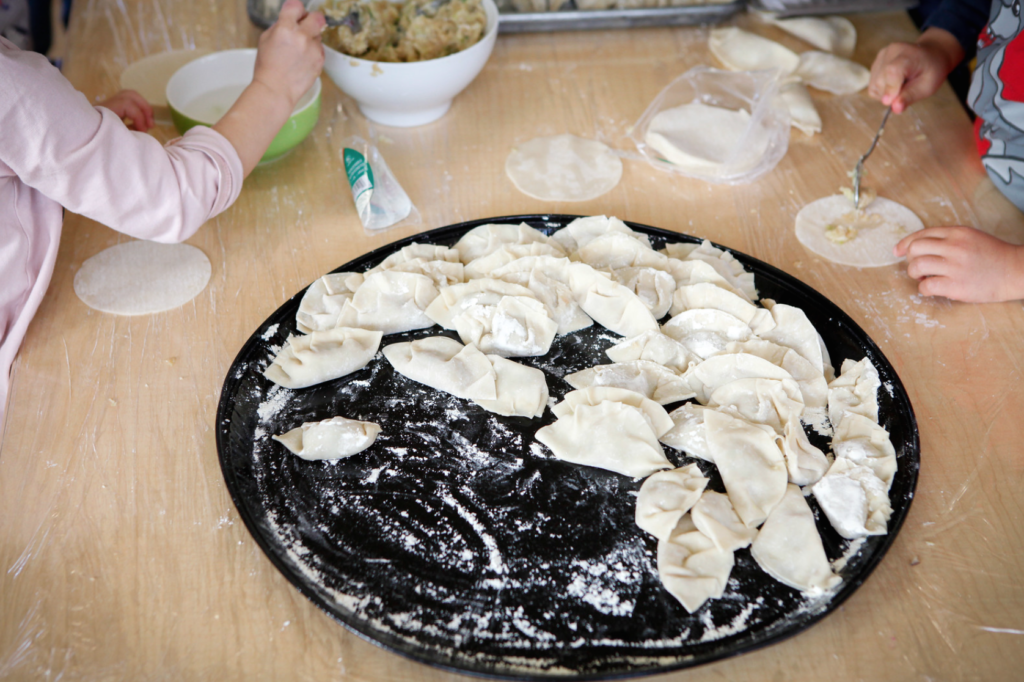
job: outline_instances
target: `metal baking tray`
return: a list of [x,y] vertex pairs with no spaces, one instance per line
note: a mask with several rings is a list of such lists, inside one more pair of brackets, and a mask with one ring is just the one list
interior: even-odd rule
[[[802,632],[830,614],[864,583],[892,545],[912,503],[920,462],[920,438],[908,395],[890,363],[863,330],[836,305],[797,279],[755,258],[732,252],[754,275],[761,296],[802,308],[821,335],[835,365],[867,356],[878,370],[883,388],[878,394],[880,422],[890,433],[899,464],[890,493],[893,511],[888,534],[853,543],[838,536],[810,496],[826,552],[844,581],[836,593],[814,599],[773,580],[758,567],[747,548],[739,551],[725,594],[690,614],[661,586],[655,567],[656,541],[634,524],[635,494],[643,481],[555,459],[533,439],[536,429],[555,420],[550,410],[538,419],[502,417],[403,377],[378,353],[364,369],[330,382],[294,391],[275,386],[261,374],[294,329],[301,290],[258,326],[228,370],[217,413],[216,441],[225,484],[248,530],[275,567],[307,597],[345,627],[381,647],[437,668],[509,680],[585,680],[647,675],[694,666],[751,651]],[[338,415],[376,422],[383,428],[375,443],[362,453],[333,463],[298,459],[269,438],[301,424]],[[570,388],[562,376],[608,360],[603,351],[621,338],[596,325],[558,338],[547,356],[516,359],[545,372],[552,398],[559,401]],[[472,221],[433,230],[390,244],[343,265],[338,271],[364,271],[413,241],[450,245],[480,223],[526,223],[550,235],[577,216],[523,215]],[[709,478],[709,490],[725,491],[715,467],[666,447],[666,455],[678,466],[695,462]],[[659,248],[670,242],[698,242],[694,237],[627,222]],[[384,345],[448,332],[435,328],[385,336]],[[815,445],[826,447],[823,437],[808,433]]]
[[[564,31],[709,24],[721,22],[746,7],[746,0],[735,0],[726,4],[708,4],[661,8],[612,9],[587,11],[572,9],[549,12],[517,12],[513,10],[500,11],[499,33],[514,33]],[[251,22],[261,28],[268,28],[276,19],[282,0],[247,0],[247,11]]]

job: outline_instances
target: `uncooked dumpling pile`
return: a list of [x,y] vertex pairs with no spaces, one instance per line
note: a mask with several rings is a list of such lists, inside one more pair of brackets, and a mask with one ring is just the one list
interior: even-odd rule
[[[383,335],[436,325],[456,333],[385,345],[382,354],[400,375],[501,415],[538,419],[549,405],[545,373],[513,358],[546,355],[554,337],[598,324],[624,338],[605,352],[611,361],[565,376],[573,390],[551,408],[556,421],[536,430],[536,437],[557,459],[644,479],[636,504],[636,524],[658,539],[657,568],[664,586],[690,613],[723,594],[738,550],[745,547],[770,577],[812,596],[834,590],[841,582],[828,561],[803,489],[811,490],[839,534],[849,539],[885,533],[891,510],[888,495],[897,463],[887,432],[878,423],[878,375],[869,360],[846,361],[836,378],[824,342],[801,309],[759,298],[754,279],[731,254],[709,244],[672,244],[656,252],[647,238],[614,217],[580,217],[550,237],[527,225],[489,224],[471,230],[451,248],[418,243],[407,246],[367,272],[328,275],[312,285],[301,300],[296,322],[304,336],[292,337],[267,370],[266,377],[286,387],[309,386],[363,368],[376,353]],[[335,459],[368,447],[379,430],[376,425],[339,418],[299,426],[276,439],[301,457]],[[804,424],[833,439],[831,456],[810,443]],[[725,493],[707,489],[709,466],[718,467]],[[698,460],[678,468],[666,455],[665,446]]]

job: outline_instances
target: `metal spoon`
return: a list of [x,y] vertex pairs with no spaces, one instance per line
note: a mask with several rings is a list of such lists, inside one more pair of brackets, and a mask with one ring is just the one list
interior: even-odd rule
[[353,34],[359,33],[362,27],[360,22],[358,9],[354,8],[344,17],[338,18],[325,14],[326,25],[332,28],[340,26],[347,26]]
[[887,109],[880,126],[868,150],[858,161],[854,170],[853,177],[854,203],[855,210],[859,208],[860,188],[864,163],[871,154],[875,148],[886,124],[887,120],[892,112],[891,104]]

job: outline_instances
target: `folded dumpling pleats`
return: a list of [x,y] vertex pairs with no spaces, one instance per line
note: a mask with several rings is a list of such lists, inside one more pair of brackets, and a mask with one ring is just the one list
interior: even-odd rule
[[273,440],[280,442],[291,452],[306,460],[328,460],[344,458],[361,452],[372,445],[382,428],[375,423],[353,420],[338,416],[319,422],[308,422],[279,436],[272,436]]
[[708,599],[722,597],[734,563],[734,552],[718,548],[714,542],[695,527],[689,516],[683,516],[670,540],[659,540],[657,555],[657,568],[663,586],[691,613],[699,609]]
[[636,504],[635,515],[636,525],[661,540],[669,539],[679,521],[699,500],[707,485],[708,480],[695,463],[675,469],[656,472],[645,480],[639,491]]
[[266,370],[264,376],[277,384],[292,389],[303,388],[338,378],[365,367],[377,352],[383,334],[379,331],[370,331],[356,328],[339,327],[321,332],[314,332],[305,336],[291,337]]

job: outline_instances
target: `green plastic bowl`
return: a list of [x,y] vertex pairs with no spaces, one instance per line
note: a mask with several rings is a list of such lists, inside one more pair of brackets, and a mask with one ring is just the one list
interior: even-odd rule
[[[166,91],[168,106],[175,126],[181,134],[198,125],[212,126],[226,111],[248,84],[252,81],[257,49],[236,49],[213,53],[189,63],[177,70],[168,82]],[[276,160],[289,152],[307,137],[317,123],[321,104],[321,82],[319,77],[300,100],[289,118],[275,137],[261,160],[260,165]]]

